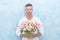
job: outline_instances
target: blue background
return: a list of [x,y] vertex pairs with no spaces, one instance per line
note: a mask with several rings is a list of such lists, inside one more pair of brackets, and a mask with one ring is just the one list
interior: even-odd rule
[[33,15],[39,17],[41,20],[43,24],[44,32],[44,34],[41,38],[40,36],[40,40],[60,40],[60,2],[59,4],[60,0],[0,0],[0,40],[22,40],[18,37],[17,37],[15,33],[16,29],[18,23],[20,18],[24,17],[25,14],[24,9],[25,4],[30,3],[33,5],[33,10],[34,8]]

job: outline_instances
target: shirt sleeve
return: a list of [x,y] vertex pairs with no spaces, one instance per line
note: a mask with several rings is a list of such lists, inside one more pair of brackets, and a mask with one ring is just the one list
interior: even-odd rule
[[41,20],[38,18],[37,22],[41,25],[38,29],[40,31],[37,31],[41,33],[42,36],[43,34],[43,28]]
[[21,23],[21,19],[18,24],[18,27],[16,29],[16,35],[20,37],[21,31],[20,27]]

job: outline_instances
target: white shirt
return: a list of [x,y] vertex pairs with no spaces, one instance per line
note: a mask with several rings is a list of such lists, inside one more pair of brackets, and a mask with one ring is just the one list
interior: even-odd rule
[[[43,35],[43,29],[42,24],[39,18],[38,18],[34,16],[33,17],[31,20],[29,20],[25,17],[23,17],[23,18],[19,20],[18,26],[16,30],[16,35],[20,37],[20,34],[24,34],[24,32],[22,32],[20,28],[19,28],[22,22],[27,21],[38,21],[36,22],[40,23],[41,27],[37,29],[39,30],[39,32]],[[31,40],[39,40],[39,37],[36,37]],[[22,40],[28,40],[28,39],[23,37]],[[38,31],[36,30],[34,34],[36,34]]]

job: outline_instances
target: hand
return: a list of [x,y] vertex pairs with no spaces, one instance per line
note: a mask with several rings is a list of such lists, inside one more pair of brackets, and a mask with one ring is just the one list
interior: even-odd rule
[[32,38],[31,39],[36,37],[36,34],[32,34],[31,36],[30,34],[28,38]]
[[30,38],[35,38],[35,34],[30,35],[24,34],[20,34],[21,37]]
[[29,38],[29,35],[25,34],[20,34],[21,37]]
[[28,35],[26,34],[20,34],[21,37],[29,38],[33,38],[41,36],[41,33],[38,32],[37,34]]
[[33,34],[29,36],[29,38],[33,38],[41,36],[41,33],[39,31],[37,34]]

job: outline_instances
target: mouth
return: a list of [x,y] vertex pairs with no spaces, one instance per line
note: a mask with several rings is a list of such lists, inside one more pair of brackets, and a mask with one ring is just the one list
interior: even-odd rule
[[30,13],[29,11],[28,13]]

